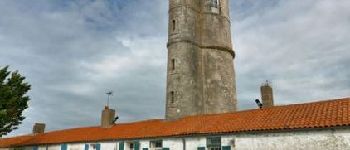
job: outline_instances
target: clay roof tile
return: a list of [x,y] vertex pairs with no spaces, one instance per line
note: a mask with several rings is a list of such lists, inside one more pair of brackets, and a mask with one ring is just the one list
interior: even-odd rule
[[0,139],[0,147],[8,147],[29,145],[52,144],[66,143],[83,142],[90,142],[110,140],[117,140],[163,137],[202,134],[227,133],[231,133],[257,131],[282,130],[300,129],[321,128],[326,128],[338,126],[350,126],[350,98],[344,98],[303,104],[299,104],[280,106],[276,106],[268,108],[247,110],[238,112],[230,113],[191,116],[182,118],[177,120],[169,121],[157,119],[128,123],[119,123],[110,128],[91,127],[77,128],[49,132],[37,135],[30,135]]

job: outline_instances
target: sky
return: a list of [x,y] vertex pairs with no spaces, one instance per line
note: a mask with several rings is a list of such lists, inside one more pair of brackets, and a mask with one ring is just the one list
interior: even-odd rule
[[[45,122],[48,131],[70,128],[99,125],[101,112],[107,101],[106,91],[113,90],[114,94],[111,98],[110,107],[115,108],[120,118],[117,122],[126,122],[164,117],[165,107],[165,93],[166,81],[168,0],[27,0],[0,0],[0,67],[9,65],[11,70],[17,70],[26,77],[26,81],[32,85],[32,89],[28,94],[30,98],[29,107],[24,114],[26,118],[16,131],[12,132],[9,136],[31,133],[33,124],[37,122]],[[239,110],[256,109],[255,99],[260,97],[259,87],[266,80],[271,81],[274,89],[275,104],[281,105],[310,102],[330,99],[350,97],[350,0],[230,0],[232,27],[232,35],[236,57],[234,61],[236,70],[237,92]]]

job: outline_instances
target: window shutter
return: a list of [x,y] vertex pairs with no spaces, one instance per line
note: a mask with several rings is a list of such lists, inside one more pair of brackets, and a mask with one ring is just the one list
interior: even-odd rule
[[224,146],[223,145],[222,150],[231,150],[231,146]]
[[67,144],[61,144],[61,150],[67,150]]
[[139,141],[135,141],[134,144],[134,150],[140,150],[140,145]]
[[34,150],[38,150],[38,146],[34,146],[33,149]]
[[89,150],[89,144],[85,144],[85,150]]
[[124,150],[124,142],[119,142],[119,150]]
[[96,144],[96,150],[100,150],[101,148],[101,144]]
[[170,150],[170,148],[164,148],[161,150]]
[[143,150],[148,150],[148,148],[143,148]]
[[197,150],[205,150],[205,147],[198,147]]

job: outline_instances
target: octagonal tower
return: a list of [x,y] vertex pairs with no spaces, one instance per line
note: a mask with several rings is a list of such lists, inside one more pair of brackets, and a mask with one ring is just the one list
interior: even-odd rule
[[235,56],[234,51],[232,48],[228,0],[169,0],[169,14],[168,61],[167,82],[166,105],[166,119],[175,119],[190,115],[209,114],[232,112],[236,110],[236,99],[235,76],[233,60]]

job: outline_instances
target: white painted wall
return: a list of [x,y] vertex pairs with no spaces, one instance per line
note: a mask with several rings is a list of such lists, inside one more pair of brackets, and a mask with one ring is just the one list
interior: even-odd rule
[[150,146],[150,140],[140,140],[140,150],[142,150],[142,148],[149,148]]
[[101,150],[117,150],[117,143],[115,142],[104,142],[99,144],[101,144]]
[[46,145],[44,146],[40,146],[39,145],[38,150],[46,150]]
[[163,147],[166,148],[170,148],[171,150],[182,149],[183,147],[183,142],[181,138],[169,138],[167,139],[163,139]]
[[[306,131],[279,133],[267,133],[245,134],[237,134],[225,135],[221,136],[221,146],[231,146],[231,150],[346,150],[350,149],[350,128],[348,129],[327,130],[311,131]],[[184,138],[186,142],[186,150],[197,150],[198,147],[206,147],[206,135],[201,137],[188,137]],[[183,138],[164,138],[163,141],[163,147],[170,148],[170,150],[183,150]],[[110,142],[101,142],[101,150],[119,150],[119,142],[112,141]],[[85,143],[77,143],[75,144],[68,144],[68,150],[84,150]],[[140,144],[140,150],[143,148],[149,148],[151,139],[146,139],[144,140],[139,140]],[[47,150],[60,150],[60,145],[50,145]],[[46,146],[40,146],[38,150],[46,150]],[[127,141],[125,141],[125,150],[129,150],[127,148]],[[32,147],[26,147],[25,150],[32,150]],[[0,150],[10,150],[1,148]],[[91,146],[89,150],[93,150]]]
[[281,133],[255,134],[237,135],[236,140],[236,149],[239,150],[256,150],[254,149],[267,150],[279,149],[288,150],[293,150],[297,149],[304,150],[346,150],[350,149],[350,129],[340,129],[338,130],[333,130],[313,131],[299,132]]
[[197,150],[198,147],[206,147],[206,138],[204,137],[196,138],[197,137],[193,138],[185,138],[186,142],[186,150]]
[[73,143],[75,144],[67,144],[67,149],[70,150],[84,150],[85,146],[85,144],[77,143]]
[[125,141],[124,144],[124,150],[132,150],[134,149],[130,148],[130,145],[134,143],[134,141]]
[[48,148],[48,150],[61,150],[61,145],[49,145]]

